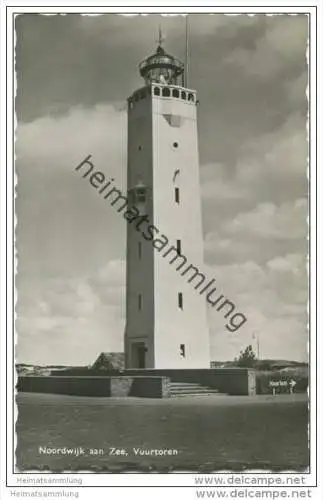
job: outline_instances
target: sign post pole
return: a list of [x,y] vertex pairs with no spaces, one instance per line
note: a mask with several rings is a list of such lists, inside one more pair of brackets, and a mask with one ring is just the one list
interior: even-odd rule
[[294,392],[294,388],[296,384],[295,380],[291,379],[293,380],[290,380],[290,394],[293,394]]

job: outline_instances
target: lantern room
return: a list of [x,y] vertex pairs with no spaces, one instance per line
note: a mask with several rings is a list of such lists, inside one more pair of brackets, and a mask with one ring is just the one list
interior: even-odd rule
[[183,80],[184,74],[184,64],[174,57],[166,53],[160,43],[155,53],[144,60],[139,66],[140,75],[143,77],[147,86],[153,83],[157,83],[183,86],[184,84]]

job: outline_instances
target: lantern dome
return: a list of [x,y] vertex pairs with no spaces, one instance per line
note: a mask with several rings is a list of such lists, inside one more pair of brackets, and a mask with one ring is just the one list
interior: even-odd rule
[[155,53],[140,63],[139,68],[140,74],[144,79],[147,86],[153,83],[170,84],[175,85],[179,84],[179,77],[184,74],[184,64],[173,56],[165,52],[164,48],[159,44]]

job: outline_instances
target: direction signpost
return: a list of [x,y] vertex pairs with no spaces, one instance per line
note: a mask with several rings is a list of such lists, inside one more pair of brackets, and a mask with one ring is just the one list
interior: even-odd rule
[[286,380],[271,380],[269,381],[269,385],[272,389],[273,393],[273,395],[276,395],[276,389],[281,387],[285,387],[286,389],[289,385],[289,390],[290,394],[293,394],[295,385],[296,385],[296,381],[292,379],[290,381]]

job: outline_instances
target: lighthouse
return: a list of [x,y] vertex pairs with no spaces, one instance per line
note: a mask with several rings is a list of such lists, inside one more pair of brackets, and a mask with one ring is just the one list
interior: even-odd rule
[[[128,148],[127,187],[129,204],[133,205],[143,221],[141,227],[132,223],[127,224],[126,301],[126,324],[124,342],[126,369],[185,369],[210,367],[209,333],[205,298],[176,269],[177,257],[179,262],[182,255],[199,269],[203,269],[203,243],[199,171],[197,123],[197,91],[187,88],[184,79],[185,68],[183,63],[166,52],[160,39],[156,52],[144,60],[138,67],[143,81],[143,86],[132,93],[128,100]],[[172,258],[163,257],[163,245],[167,238],[172,249]],[[150,230],[142,231],[149,221]]]

